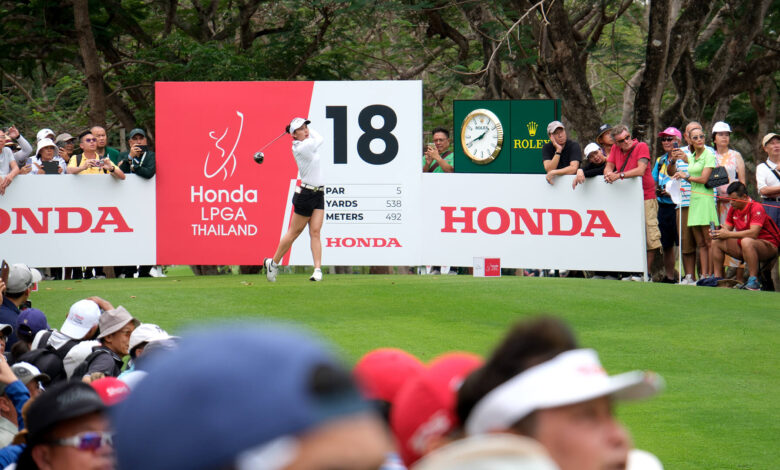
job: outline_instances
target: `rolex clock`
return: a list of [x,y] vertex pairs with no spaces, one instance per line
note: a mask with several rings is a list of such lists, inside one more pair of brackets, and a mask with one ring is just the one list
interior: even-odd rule
[[477,164],[483,165],[491,162],[498,156],[501,151],[503,143],[504,135],[503,127],[500,120],[491,110],[480,108],[472,111],[467,115],[463,121],[461,131],[461,144],[464,154],[472,161]]

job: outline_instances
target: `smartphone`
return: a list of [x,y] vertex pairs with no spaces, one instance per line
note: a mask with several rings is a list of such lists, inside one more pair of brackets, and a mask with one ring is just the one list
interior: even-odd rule
[[2,264],[0,268],[0,278],[4,282],[2,283],[7,284],[9,274],[9,270],[10,268],[6,260],[2,260]]
[[673,148],[677,149],[679,148],[679,144],[676,142],[673,143]]
[[42,167],[46,175],[47,174],[58,174],[58,171],[60,167],[58,162],[54,161],[43,161],[42,163]]
[[710,230],[714,232],[716,229],[715,223],[711,221],[710,222]]
[[140,145],[137,147],[139,147],[142,153],[143,153],[147,152],[148,148],[146,145]]

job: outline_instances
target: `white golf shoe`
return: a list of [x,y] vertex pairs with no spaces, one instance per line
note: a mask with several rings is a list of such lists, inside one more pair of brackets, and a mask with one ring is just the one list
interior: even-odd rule
[[322,279],[322,272],[320,268],[316,268],[310,278],[310,281],[321,281]]
[[278,272],[278,266],[274,263],[272,258],[265,258],[263,263],[266,270],[266,276],[268,281],[272,282],[276,282],[276,276]]

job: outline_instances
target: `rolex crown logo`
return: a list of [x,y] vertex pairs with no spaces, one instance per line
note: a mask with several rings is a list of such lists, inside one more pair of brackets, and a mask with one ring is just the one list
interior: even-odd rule
[[530,137],[534,137],[536,133],[538,128],[538,124],[536,122],[532,121],[527,123],[527,127]]

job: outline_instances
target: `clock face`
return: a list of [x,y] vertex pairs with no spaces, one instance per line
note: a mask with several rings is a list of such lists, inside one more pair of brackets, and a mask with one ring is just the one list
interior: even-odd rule
[[503,129],[499,120],[495,114],[486,109],[477,109],[468,114],[464,120],[462,127],[461,138],[461,142],[464,153],[474,162],[480,164],[486,164],[491,162],[499,155],[503,142]]

